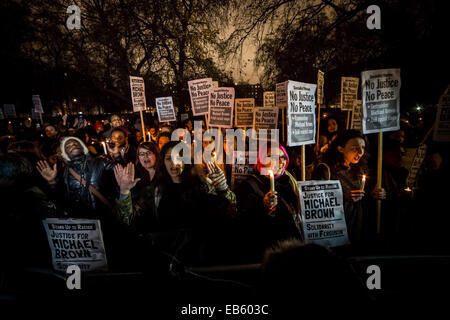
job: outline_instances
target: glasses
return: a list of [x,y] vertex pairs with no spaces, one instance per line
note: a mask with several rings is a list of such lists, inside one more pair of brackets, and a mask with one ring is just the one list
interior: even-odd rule
[[153,155],[153,152],[149,151],[145,152],[142,152],[138,153],[138,156],[143,157],[145,156],[149,156]]

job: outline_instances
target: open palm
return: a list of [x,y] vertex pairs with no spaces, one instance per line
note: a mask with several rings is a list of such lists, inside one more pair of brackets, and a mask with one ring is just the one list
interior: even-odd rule
[[127,166],[123,167],[119,164],[117,164],[114,168],[114,172],[116,180],[120,188],[120,192],[123,194],[127,194],[140,180],[140,178],[135,179],[135,174],[134,165],[130,163],[129,162]]
[[47,161],[38,161],[36,168],[43,178],[47,180],[50,183],[55,183],[56,177],[57,175],[56,162],[53,166],[53,168],[51,168]]

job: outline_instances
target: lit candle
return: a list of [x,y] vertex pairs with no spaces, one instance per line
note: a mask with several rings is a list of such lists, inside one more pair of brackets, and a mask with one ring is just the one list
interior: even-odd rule
[[409,192],[413,191],[408,187],[407,186],[404,190],[408,192]]
[[151,134],[149,130],[148,133],[149,141],[151,141]]
[[104,154],[107,155],[107,151],[105,142],[103,140],[102,142],[103,148],[104,150]]
[[364,190],[366,178],[366,175],[363,175],[362,177],[361,190]]
[[274,175],[272,170],[268,170],[270,179],[270,191],[273,192],[275,191],[274,179]]
[[212,159],[215,164],[216,161],[216,153],[214,150],[212,153]]

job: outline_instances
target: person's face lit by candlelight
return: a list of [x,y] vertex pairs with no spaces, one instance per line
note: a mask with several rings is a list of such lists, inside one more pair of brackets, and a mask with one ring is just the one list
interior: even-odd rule
[[344,158],[344,164],[349,167],[351,163],[352,164],[356,164],[359,163],[365,152],[365,141],[361,138],[353,138],[349,140],[348,140],[344,147],[338,146],[338,151],[342,153]]
[[180,176],[182,173],[184,169],[184,164],[179,157],[175,156],[174,155],[174,159],[172,159],[172,148],[168,149],[164,157],[164,164],[167,171],[173,182],[175,182],[179,181]]

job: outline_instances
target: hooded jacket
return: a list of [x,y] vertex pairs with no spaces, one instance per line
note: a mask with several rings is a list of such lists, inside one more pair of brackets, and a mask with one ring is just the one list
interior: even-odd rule
[[[105,198],[110,199],[115,196],[116,189],[116,185],[112,171],[115,163],[103,157],[93,158],[89,156],[89,152],[85,144],[78,138],[69,136],[64,138],[61,142],[61,148],[62,156],[67,165],[58,173],[57,185],[51,185],[57,201],[64,199],[64,201],[61,205],[66,209],[71,217],[96,218],[100,218],[101,214],[107,207],[93,194],[89,190],[90,184],[101,193]],[[65,146],[68,141],[72,139],[78,141],[83,149],[83,154],[71,160],[65,150]],[[69,168],[71,168],[83,178],[88,183],[84,186],[70,173]]]

